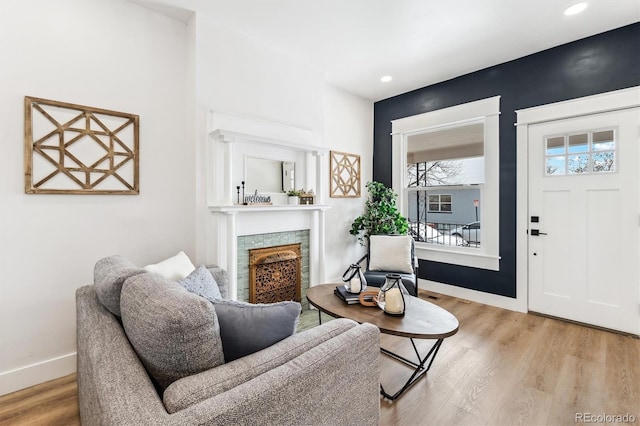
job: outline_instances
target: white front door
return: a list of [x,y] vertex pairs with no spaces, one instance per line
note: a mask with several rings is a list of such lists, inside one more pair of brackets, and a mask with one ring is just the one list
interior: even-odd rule
[[640,163],[640,109],[628,109],[530,125],[528,132],[528,171],[529,175],[528,226],[528,254],[529,310],[594,325],[640,335],[640,176],[638,170]]

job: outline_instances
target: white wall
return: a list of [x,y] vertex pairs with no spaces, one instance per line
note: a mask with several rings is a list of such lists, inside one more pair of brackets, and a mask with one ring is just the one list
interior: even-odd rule
[[[187,29],[185,25],[122,0],[0,0],[0,202],[0,395],[75,371],[75,288],[93,281],[93,266],[99,258],[113,254],[123,254],[140,266],[171,256],[180,250],[195,255],[194,137],[187,135]],[[140,114],[140,196],[77,195],[25,195],[24,190],[23,149],[24,99],[26,95],[131,113]]]
[[[356,261],[363,250],[348,232],[351,222],[361,213],[366,195],[364,184],[372,178],[373,133],[373,103],[325,84],[322,72],[308,64],[274,51],[261,43],[221,26],[202,16],[198,16],[189,23],[190,30],[196,33],[196,85],[199,132],[196,136],[199,161],[198,175],[205,179],[204,145],[210,142],[206,135],[206,113],[211,109],[290,125],[314,131],[321,136],[322,143],[325,148],[361,155],[362,165],[363,197],[354,199],[329,198],[329,182],[324,182],[324,202],[333,206],[326,214],[326,247],[327,259],[324,276],[330,280],[339,279],[349,263]],[[198,260],[207,261],[206,232],[198,232]],[[206,212],[205,188],[198,190],[198,212]],[[206,213],[199,213],[198,229],[206,229]],[[327,169],[329,160],[325,159]]]
[[197,95],[201,106],[223,112],[234,113],[282,123],[316,131],[322,131],[323,98],[324,81],[322,72],[311,66],[268,48],[258,40],[253,40],[232,30],[224,28],[203,16],[197,15]]
[[329,198],[329,184],[325,185],[327,193],[325,198],[332,207],[326,214],[326,223],[327,227],[326,240],[327,251],[326,256],[325,275],[329,281],[339,280],[349,264],[357,261],[365,252],[365,248],[360,246],[355,237],[349,234],[351,224],[356,217],[362,214],[365,202],[368,194],[364,184],[372,180],[373,150],[373,106],[371,102],[336,89],[326,85],[325,92],[324,112],[325,116],[324,131],[325,144],[333,150],[360,155],[361,159],[361,198]]

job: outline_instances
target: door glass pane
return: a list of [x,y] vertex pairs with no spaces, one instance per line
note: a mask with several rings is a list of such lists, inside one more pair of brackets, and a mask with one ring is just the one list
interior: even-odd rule
[[593,154],[593,172],[608,172],[615,171],[614,164],[615,164],[614,159],[615,159],[614,152],[610,151],[611,152],[597,152]]
[[593,150],[596,151],[607,150],[611,150],[615,149],[614,134],[614,130],[606,130],[608,131],[593,132]]
[[556,155],[565,153],[564,137],[554,137],[552,138],[548,138],[546,142],[546,155]]
[[580,134],[576,135],[569,135],[569,153],[577,153],[588,152],[588,134]]
[[580,155],[573,155],[568,158],[568,170],[570,174],[574,174],[587,173],[589,172],[589,154],[582,154]]
[[565,156],[557,156],[555,157],[550,157],[546,159],[546,163],[545,172],[546,175],[562,175],[566,174],[565,165]]

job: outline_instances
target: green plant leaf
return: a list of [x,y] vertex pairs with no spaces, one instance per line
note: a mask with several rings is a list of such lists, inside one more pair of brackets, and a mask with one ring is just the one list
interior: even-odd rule
[[396,200],[398,195],[390,188],[379,182],[371,181],[366,184],[369,195],[365,205],[365,210],[363,214],[355,219],[351,225],[350,234],[358,237],[359,242],[364,245],[365,240],[371,235],[384,235],[395,234],[406,235],[408,230],[408,220],[400,214],[396,206]]

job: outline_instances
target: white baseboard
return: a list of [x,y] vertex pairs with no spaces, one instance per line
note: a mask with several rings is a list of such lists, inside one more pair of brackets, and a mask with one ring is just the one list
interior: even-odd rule
[[3,372],[0,373],[0,396],[7,394],[26,388],[76,372],[76,352],[43,361],[16,369]]
[[498,307],[519,312],[527,312],[526,302],[518,299],[483,292],[427,280],[419,279],[419,288],[450,296]]

